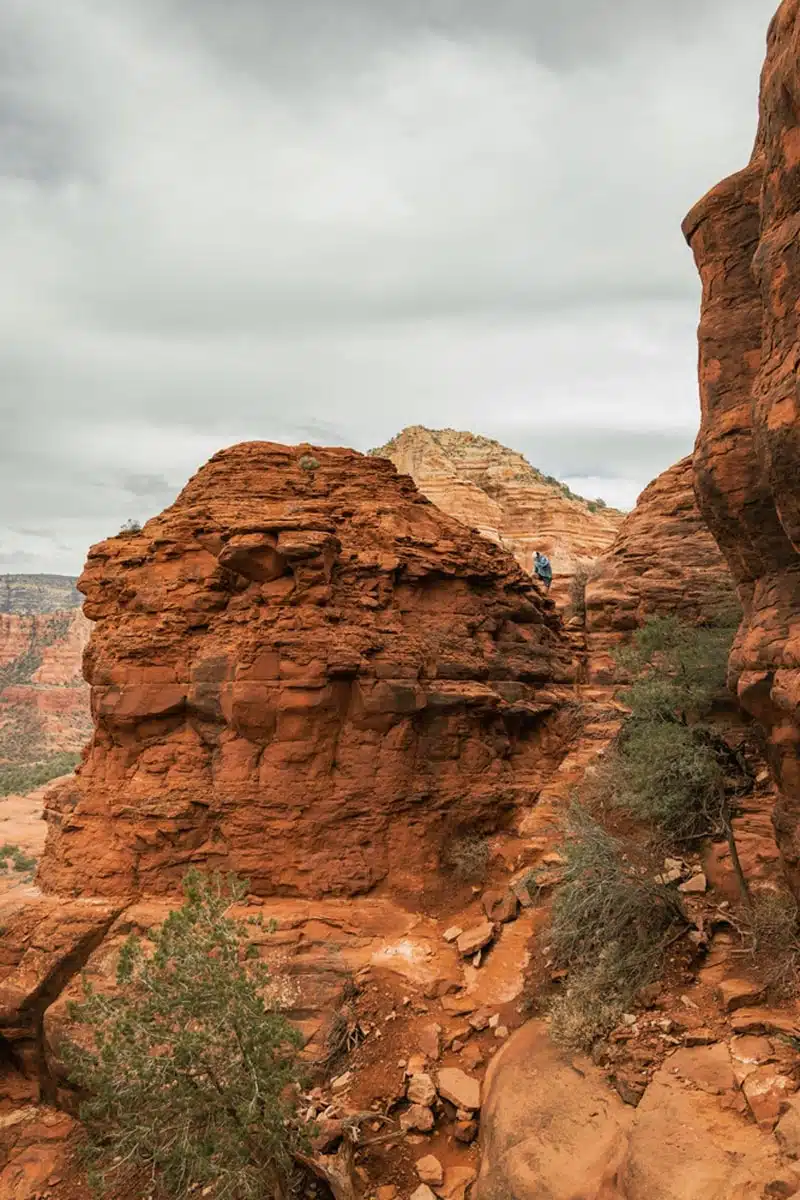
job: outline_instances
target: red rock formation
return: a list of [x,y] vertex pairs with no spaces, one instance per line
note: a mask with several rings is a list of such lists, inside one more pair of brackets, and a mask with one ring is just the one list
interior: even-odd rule
[[626,633],[638,627],[650,616],[675,614],[690,622],[706,619],[737,604],[735,590],[725,561],[698,511],[693,488],[692,457],[688,456],[661,474],[641,494],[633,511],[626,517],[610,550],[596,563],[586,588],[586,618],[587,638],[590,651],[596,651],[622,639]]
[[137,534],[119,535],[92,548],[80,585],[94,629],[85,661],[96,728],[90,752],[77,777],[59,789],[49,809],[50,834],[39,878],[46,890],[76,893],[172,892],[190,862],[232,869],[250,878],[253,891],[313,895],[362,892],[382,881],[419,892],[421,878],[435,870],[443,838],[460,829],[496,829],[534,796],[545,771],[563,751],[556,727],[559,699],[548,685],[571,677],[571,666],[553,609],[510,556],[435,508],[387,461],[346,450],[247,443],[220,452],[191,480],[174,504]]
[[89,623],[79,609],[46,613],[0,614],[0,762],[16,765],[41,760],[59,752],[79,752],[88,740],[91,730],[88,688],[82,676],[82,654],[88,640]]
[[688,214],[683,227],[700,271],[704,291],[698,344],[702,422],[695,455],[696,488],[702,513],[727,558],[745,606],[745,616],[731,659],[731,671],[741,702],[765,726],[771,747],[771,760],[781,794],[774,817],[779,846],[796,890],[800,893],[800,445],[800,413],[797,389],[800,306],[800,270],[797,259],[797,234],[800,227],[800,0],[784,0],[770,26],[766,59],[761,82],[759,129],[749,166],[713,188]]
[[444,511],[511,551],[528,573],[532,571],[534,551],[545,552],[552,561],[556,586],[575,571],[576,560],[595,558],[609,547],[625,515],[614,508],[602,507],[569,494],[557,481],[547,478],[528,463],[524,456],[486,437],[452,430],[431,430],[414,425],[402,431],[386,445],[373,453],[390,459],[401,472],[411,476],[421,491]]

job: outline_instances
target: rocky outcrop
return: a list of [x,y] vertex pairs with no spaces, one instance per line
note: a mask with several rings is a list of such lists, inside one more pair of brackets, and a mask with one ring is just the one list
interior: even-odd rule
[[526,571],[532,572],[534,551],[545,552],[552,561],[556,588],[573,573],[578,560],[594,559],[610,546],[625,515],[596,501],[588,501],[571,493],[566,486],[534,469],[522,455],[488,438],[454,430],[430,430],[420,426],[410,426],[373,454],[391,459],[399,471],[412,477],[420,490],[441,509],[511,551]]
[[641,494],[633,511],[627,515],[611,548],[595,565],[587,584],[585,599],[587,639],[590,651],[612,645],[652,616],[676,615],[693,624],[739,608],[731,575],[721,553],[702,518],[694,496],[692,459],[689,455],[657,477]]
[[438,510],[385,460],[345,450],[246,443],[220,452],[190,481],[173,505],[138,533],[125,533],[93,547],[79,585],[94,629],[85,660],[96,730],[90,751],[76,778],[56,790],[46,812],[51,826],[39,880],[47,890],[76,894],[174,891],[190,863],[236,870],[257,894],[355,894],[383,882],[420,900],[421,880],[435,878],[443,841],[462,832],[498,829],[534,798],[545,774],[563,753],[557,684],[574,676],[554,610],[510,555]]
[[56,754],[79,752],[88,740],[91,730],[88,688],[82,676],[82,656],[89,637],[89,623],[78,608],[33,614],[0,614],[0,764],[18,766],[41,761]]
[[731,675],[741,702],[766,729],[780,795],[774,817],[779,846],[795,888],[800,894],[800,488],[800,416],[797,387],[800,305],[800,273],[796,249],[800,215],[800,71],[800,2],[784,0],[770,26],[766,60],[761,81],[759,128],[750,164],[712,189],[687,215],[683,228],[695,257],[704,287],[698,345],[702,421],[695,454],[695,480],[701,511],[729,562],[746,611],[731,659]]
[[784,1159],[769,1126],[762,1130],[748,1113],[739,1084],[762,1073],[762,1083],[779,1078],[777,1068],[761,1068],[749,1061],[743,1072],[727,1043],[678,1048],[658,1068],[637,1107],[626,1104],[607,1088],[602,1072],[589,1059],[562,1056],[553,1046],[543,1023],[532,1021],[517,1032],[491,1064],[485,1080],[481,1128],[482,1160],[476,1200],[524,1200],[542,1197],[555,1200],[678,1200],[748,1200],[752,1197],[795,1196],[800,1182],[800,1171]]
[[51,613],[80,607],[83,599],[75,586],[75,579],[68,576],[40,574],[0,574],[0,614],[26,615]]

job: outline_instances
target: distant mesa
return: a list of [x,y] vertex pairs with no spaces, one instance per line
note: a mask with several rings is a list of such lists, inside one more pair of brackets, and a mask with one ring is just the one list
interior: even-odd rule
[[0,578],[0,614],[30,615],[79,608],[84,600],[77,590],[75,578],[63,575],[45,574],[2,574]]

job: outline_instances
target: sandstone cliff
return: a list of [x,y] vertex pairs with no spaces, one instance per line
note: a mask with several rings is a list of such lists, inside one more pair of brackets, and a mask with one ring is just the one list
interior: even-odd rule
[[633,511],[625,519],[610,550],[595,564],[593,576],[587,581],[585,601],[587,638],[590,651],[612,644],[643,623],[649,616],[674,614],[691,623],[716,616],[723,609],[736,612],[737,598],[725,560],[700,515],[694,495],[692,457],[688,456],[664,472],[642,492]]
[[[91,730],[88,690],[82,676],[82,654],[88,640],[89,623],[78,608],[61,611],[0,614],[0,765],[19,766],[44,760],[56,754],[79,752],[88,740]],[[35,589],[26,597],[14,596],[15,607],[23,603],[28,607],[53,599],[52,589]]]
[[79,587],[94,628],[85,663],[96,731],[87,762],[50,805],[51,829],[40,878],[47,890],[114,893],[171,891],[191,862],[239,871],[257,893],[356,894],[383,881],[418,892],[421,877],[434,877],[443,840],[463,830],[492,830],[511,820],[518,804],[528,803],[564,745],[554,731],[560,701],[549,685],[573,674],[555,611],[509,554],[438,510],[384,459],[344,450],[247,443],[220,452],[191,480],[174,504],[137,534],[123,534],[92,547]]
[[730,565],[746,611],[731,660],[731,673],[742,704],[763,724],[770,741],[772,762],[781,794],[774,817],[779,844],[796,889],[800,892],[800,453],[800,412],[797,385],[800,309],[800,268],[797,262],[797,232],[800,225],[800,70],[800,0],[784,0],[770,26],[766,60],[761,79],[759,128],[749,166],[715,186],[687,215],[683,228],[699,267],[703,288],[699,343],[699,369],[702,421],[695,454],[695,480],[701,510]]
[[401,473],[410,475],[423,493],[444,511],[511,551],[526,571],[532,572],[534,551],[545,552],[552,561],[556,586],[574,571],[577,559],[593,559],[608,549],[625,515],[620,512],[573,495],[557,481],[545,476],[529,464],[523,455],[485,437],[452,430],[432,430],[412,425],[373,453],[390,459]]

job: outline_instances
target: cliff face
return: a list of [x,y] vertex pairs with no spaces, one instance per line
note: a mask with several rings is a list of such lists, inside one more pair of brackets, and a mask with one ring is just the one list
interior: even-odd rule
[[[82,655],[89,636],[89,623],[78,608],[63,611],[0,614],[0,765],[19,765],[40,761],[60,752],[78,753],[91,735],[91,727],[87,686],[82,677]],[[26,596],[13,595],[14,603],[30,605],[52,597],[52,591],[35,589]]]
[[443,841],[467,831],[496,829],[511,819],[517,804],[528,803],[559,754],[558,698],[549,685],[572,678],[572,666],[553,610],[511,556],[439,511],[385,460],[345,450],[247,443],[220,452],[191,480],[173,505],[136,535],[121,535],[93,547],[79,584],[94,628],[85,661],[96,731],[88,759],[76,777],[58,789],[49,807],[50,833],[40,878],[47,890],[112,893],[173,891],[190,862],[234,870],[247,877],[256,893],[353,894],[384,881],[419,892],[419,879],[435,874]]
[[742,703],[766,729],[771,747],[771,761],[781,793],[774,817],[779,845],[795,888],[800,892],[800,451],[800,411],[796,376],[800,359],[800,267],[797,236],[800,223],[800,0],[784,0],[771,24],[761,84],[759,129],[749,166],[712,189],[689,213],[683,227],[702,278],[703,294],[699,338],[699,368],[702,420],[695,456],[696,487],[701,510],[730,565],[745,607],[745,616],[731,659],[731,674]]
[[658,476],[641,494],[634,509],[625,519],[610,550],[596,563],[594,576],[586,586],[586,625],[590,648],[620,640],[625,633],[640,626],[649,616],[674,614],[691,623],[710,618],[724,608],[730,610],[737,604],[733,582],[723,557],[700,514],[694,495],[692,457],[688,456]]
[[391,460],[400,472],[411,476],[422,493],[445,512],[510,550],[526,571],[532,572],[534,551],[544,552],[551,558],[556,582],[573,573],[577,559],[593,559],[608,549],[625,515],[621,512],[569,495],[561,485],[547,478],[529,464],[524,456],[490,439],[452,430],[430,430],[420,426],[408,427],[375,453]]

